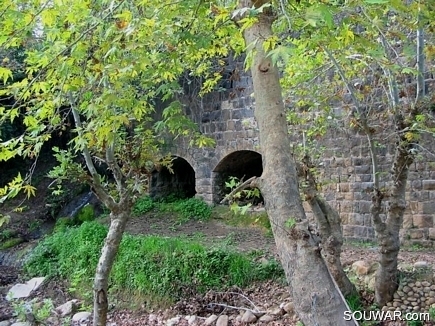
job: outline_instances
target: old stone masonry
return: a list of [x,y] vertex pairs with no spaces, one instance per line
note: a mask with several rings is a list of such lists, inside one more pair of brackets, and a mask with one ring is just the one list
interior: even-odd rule
[[[202,98],[196,95],[194,83],[186,83],[184,96],[180,99],[185,106],[186,112],[199,126],[201,132],[213,138],[217,145],[213,148],[193,148],[188,146],[188,142],[179,141],[168,150],[174,157],[174,175],[164,169],[160,172],[154,171],[151,186],[151,196],[159,196],[173,192],[180,192],[188,196],[202,197],[207,203],[218,203],[224,196],[224,184],[230,176],[247,179],[253,176],[260,176],[262,172],[262,158],[257,125],[254,116],[255,107],[251,76],[244,71],[242,62],[229,60],[223,81],[217,91]],[[327,181],[323,191],[324,196],[338,211],[342,219],[344,236],[349,239],[368,240],[375,238],[370,216],[372,177],[369,150],[364,135],[340,131],[336,129],[329,132],[317,145],[325,147],[320,168],[323,179]],[[402,232],[402,239],[409,244],[417,244],[432,248],[435,241],[435,156],[428,155],[417,160],[411,167],[406,195],[407,203]],[[382,150],[380,169],[389,171],[395,144],[392,143]],[[290,136],[298,143],[300,137],[296,133]],[[432,139],[427,139],[430,148],[434,148]]]

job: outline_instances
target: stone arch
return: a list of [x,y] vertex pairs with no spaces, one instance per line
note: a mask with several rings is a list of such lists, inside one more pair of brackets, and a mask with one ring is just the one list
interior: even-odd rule
[[167,167],[162,167],[159,171],[155,170],[152,173],[150,187],[150,197],[158,199],[170,195],[175,195],[182,198],[190,198],[196,196],[195,179],[195,171],[191,164],[185,159],[182,156],[173,156],[172,166],[173,174]]
[[220,160],[220,161],[213,170],[213,180],[214,196],[213,200],[217,203],[220,202],[228,191],[225,188],[225,182],[232,176],[245,180],[246,180],[254,176],[260,177],[263,171],[262,160],[262,155],[256,151],[250,150],[239,150],[230,153]]

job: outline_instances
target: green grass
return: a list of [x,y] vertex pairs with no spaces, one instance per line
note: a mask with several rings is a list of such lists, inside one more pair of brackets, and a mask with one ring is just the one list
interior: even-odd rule
[[[233,285],[242,287],[252,282],[268,279],[277,279],[283,276],[282,268],[274,260],[266,264],[255,263],[255,257],[233,252],[226,248],[208,248],[196,242],[185,239],[150,236],[140,236],[124,235],[112,273],[110,282],[112,291],[126,291],[138,296],[168,298],[175,301],[186,292],[193,293],[202,293],[209,289],[221,289]],[[106,227],[96,222],[84,222],[80,227],[60,229],[40,242],[25,265],[25,270],[29,276],[41,275],[67,279],[71,285],[71,290],[82,294],[90,289],[97,262],[107,231]]]
[[181,199],[175,196],[169,196],[158,201],[153,201],[150,197],[146,196],[137,200],[133,207],[133,215],[138,216],[145,214],[153,210],[155,210],[161,213],[172,213],[176,215],[179,222],[185,222],[191,220],[199,220],[204,221],[210,218],[212,211],[212,207],[210,206],[202,200],[197,198]]
[[213,208],[212,217],[218,219],[222,219],[227,224],[232,226],[245,227],[258,227],[266,231],[271,235],[271,226],[270,221],[266,212],[250,213],[242,214],[233,212],[228,206],[217,206]]
[[4,250],[10,248],[11,248],[23,242],[24,241],[22,238],[18,237],[16,238],[10,238],[4,241],[3,240],[1,244],[0,242],[0,250]]

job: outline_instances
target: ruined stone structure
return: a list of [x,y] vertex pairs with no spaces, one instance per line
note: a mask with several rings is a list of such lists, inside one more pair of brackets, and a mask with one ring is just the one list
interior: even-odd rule
[[[216,148],[189,148],[188,143],[181,141],[174,145],[170,151],[175,156],[174,165],[175,174],[163,171],[155,173],[151,186],[151,195],[158,195],[174,192],[181,192],[189,196],[197,195],[210,203],[218,203],[224,196],[224,183],[230,175],[245,179],[255,176],[261,176],[262,170],[261,149],[259,145],[257,125],[254,116],[254,104],[252,82],[249,74],[243,72],[243,62],[229,62],[225,77],[218,91],[203,98],[195,96],[194,83],[189,83],[184,92],[191,95],[181,99],[186,107],[186,112],[199,126],[202,132],[214,138],[216,142]],[[324,196],[338,211],[342,219],[344,236],[350,239],[369,240],[374,238],[374,232],[370,218],[371,195],[369,190],[372,186],[371,163],[366,140],[363,135],[338,129],[332,131],[321,144],[326,147],[321,164],[322,178],[327,181],[324,187]],[[403,240],[431,247],[435,241],[435,156],[426,155],[413,164],[409,177],[409,185],[407,193],[407,201],[408,207],[405,215],[403,229]],[[383,150],[381,169],[387,174],[395,147],[393,143]]]

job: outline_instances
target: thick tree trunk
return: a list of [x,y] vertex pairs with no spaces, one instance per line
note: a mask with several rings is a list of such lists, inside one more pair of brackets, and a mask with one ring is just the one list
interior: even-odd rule
[[116,257],[125,227],[129,216],[128,211],[121,211],[116,213],[111,212],[111,223],[99,260],[96,271],[94,283],[94,305],[93,326],[106,326],[108,309],[108,282],[111,270]]
[[[377,272],[375,284],[375,300],[378,305],[383,306],[388,302],[392,300],[394,294],[398,287],[398,279],[397,260],[400,247],[400,229],[403,223],[403,217],[406,206],[405,193],[409,167],[413,161],[413,157],[410,153],[412,146],[403,136],[399,139],[392,168],[392,179],[394,183],[392,188],[385,222],[381,220],[379,215],[381,208],[382,195],[376,188],[374,194],[372,208],[372,215],[377,238],[380,248],[380,266]],[[399,127],[404,127],[402,123],[398,121]]]
[[[259,21],[244,31],[245,40],[247,45],[254,45],[253,60],[251,68],[253,80],[256,105],[255,114],[259,128],[261,149],[263,156],[263,173],[259,181],[259,186],[264,198],[280,258],[288,281],[298,316],[305,325],[355,325],[355,321],[346,321],[343,314],[349,310],[342,295],[335,285],[333,280],[322,258],[318,244],[314,239],[308,228],[308,223],[299,194],[297,174],[294,161],[290,153],[290,145],[278,71],[266,55],[263,49],[263,41],[272,36],[271,26],[274,19],[268,14],[267,9],[258,16]],[[247,1],[242,0],[239,5],[243,8],[260,7],[265,1]]]

